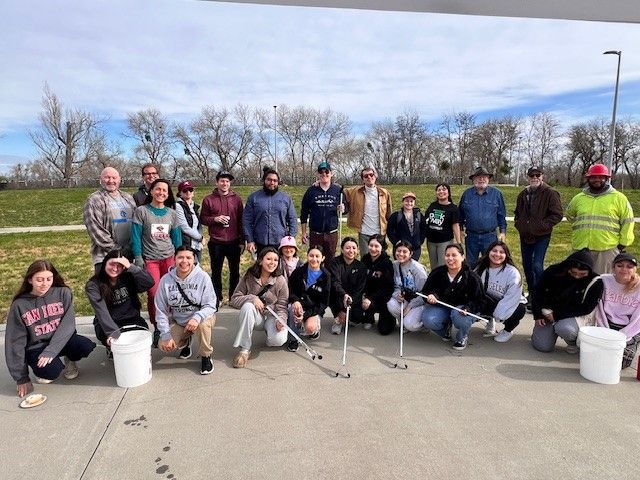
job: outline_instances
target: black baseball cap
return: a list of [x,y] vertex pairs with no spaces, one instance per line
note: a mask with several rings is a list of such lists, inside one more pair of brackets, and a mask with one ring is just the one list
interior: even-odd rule
[[222,170],[223,171],[219,171],[216,176],[216,180],[218,180],[221,178],[227,178],[231,181],[233,181],[235,177],[228,171]]

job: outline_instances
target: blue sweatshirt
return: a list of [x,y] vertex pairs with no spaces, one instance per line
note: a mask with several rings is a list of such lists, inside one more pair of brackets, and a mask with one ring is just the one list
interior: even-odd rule
[[246,242],[256,242],[262,245],[278,245],[284,236],[295,236],[297,232],[297,215],[291,197],[286,193],[279,191],[272,195],[266,193],[262,189],[251,194],[246,201],[243,213],[243,226]]
[[[319,186],[312,186],[308,188],[304,195],[302,200],[300,221],[302,225],[309,223],[309,232],[325,233],[329,233],[338,229],[338,213],[337,208],[340,203],[340,199],[342,191],[342,187],[338,184],[332,183],[326,191]],[[343,204],[345,204],[345,200],[343,195]]]

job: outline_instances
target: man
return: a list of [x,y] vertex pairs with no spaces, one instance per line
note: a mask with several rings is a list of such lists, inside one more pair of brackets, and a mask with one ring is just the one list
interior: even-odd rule
[[265,167],[262,178],[264,188],[251,194],[247,199],[243,214],[244,235],[247,242],[247,248],[252,254],[260,252],[265,246],[271,246],[278,249],[281,241],[285,236],[295,236],[297,232],[297,215],[291,197],[286,193],[279,191],[279,175],[273,168]]
[[155,180],[159,178],[159,169],[154,163],[148,163],[143,165],[141,169],[143,184],[139,187],[138,191],[134,193],[133,197],[135,201],[137,206],[145,204],[150,194],[149,190],[151,185]]
[[610,185],[611,176],[607,167],[603,164],[593,164],[586,173],[587,186],[571,200],[566,211],[566,217],[572,224],[572,249],[577,250],[585,248],[589,249],[594,262],[594,271],[600,274],[611,272],[611,267],[615,256],[627,247],[633,244],[634,238],[634,220],[632,208],[626,196]]
[[391,196],[386,189],[376,185],[377,176],[374,167],[365,167],[361,172],[362,186],[355,186],[344,190],[349,209],[346,225],[359,231],[358,242],[361,257],[368,252],[368,243],[371,236],[378,234],[386,235],[387,222],[392,210]]
[[[473,181],[473,186],[464,191],[459,204],[460,226],[465,232],[466,259],[472,269],[474,268],[480,255],[484,253],[488,246],[499,238],[503,242],[506,237],[506,208],[503,196],[500,190],[489,185],[489,181],[494,175],[488,172],[484,167],[477,167],[473,174],[468,177]],[[496,229],[499,229],[499,235],[496,237]]]
[[[334,259],[337,245],[339,213],[346,210],[341,186],[332,182],[332,173],[330,163],[324,160],[317,167],[317,183],[309,187],[302,198],[300,222],[301,220],[302,243],[322,247],[325,258],[325,267]],[[309,220],[309,228],[306,227]]]
[[213,350],[211,343],[211,337],[216,318],[216,298],[210,278],[195,262],[195,253],[190,247],[183,245],[176,249],[175,258],[175,267],[161,278],[155,299],[157,328],[160,332],[159,348],[164,352],[170,352],[180,348],[179,358],[186,359],[191,358],[191,339],[194,334],[198,336],[199,342],[199,354],[201,358],[201,367],[200,374],[205,375],[210,374],[214,369],[211,357]]
[[553,227],[561,221],[563,216],[563,209],[559,193],[544,182],[544,173],[542,168],[533,166],[527,170],[529,185],[518,196],[514,213],[515,227],[519,233],[523,267],[529,292],[533,291],[544,270],[544,260],[550,241]]
[[121,176],[115,168],[107,167],[101,172],[100,179],[101,188],[89,196],[84,206],[83,217],[91,242],[91,253],[95,271],[99,272],[103,259],[110,251],[118,249],[122,250],[122,255],[131,258],[130,241],[133,212],[136,207],[135,201],[130,194],[120,191]]
[[243,207],[241,198],[231,188],[231,183],[235,178],[229,171],[220,171],[216,176],[217,187],[203,199],[201,211],[201,222],[208,227],[209,235],[208,247],[210,256],[213,283],[216,295],[218,306],[222,300],[222,269],[225,257],[227,259],[229,270],[229,299],[238,283],[240,277],[239,273],[240,257],[244,249],[244,237],[242,225]]

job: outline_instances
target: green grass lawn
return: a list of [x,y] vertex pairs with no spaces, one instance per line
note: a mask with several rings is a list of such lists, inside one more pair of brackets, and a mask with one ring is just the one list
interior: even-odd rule
[[[22,276],[31,262],[40,258],[50,259],[71,287],[74,293],[76,312],[81,315],[91,315],[91,309],[84,293],[84,285],[93,272],[89,251],[90,241],[85,231],[71,232],[56,232],[0,235],[0,322],[4,322],[13,295],[21,282]],[[94,190],[88,188],[8,191],[0,191],[0,227],[62,225],[82,224],[82,209],[85,199]],[[547,265],[562,260],[570,251],[570,228],[567,222],[562,222],[554,231],[546,260]],[[401,195],[409,189],[418,195],[418,205],[423,209],[434,199],[434,185],[395,185],[389,187],[395,208],[399,208]],[[517,265],[521,265],[518,235],[511,222],[508,228],[507,240]],[[512,215],[516,197],[522,187],[500,187],[506,198],[508,215]],[[305,187],[290,187],[283,189],[290,193],[298,209]],[[573,188],[560,188],[562,200],[565,205],[579,189]],[[625,193],[639,212],[640,191],[626,190]],[[257,187],[241,187],[236,190],[244,199]],[[251,264],[251,257],[247,253],[242,257],[241,273]],[[453,195],[455,203],[466,186],[453,186]],[[203,257],[204,269],[210,272],[208,254],[205,250]],[[203,187],[197,190],[198,202],[206,194]],[[229,278],[226,267],[223,271],[225,286]],[[422,259],[424,264],[427,258],[426,247],[423,247]],[[345,227],[342,235],[356,234]],[[640,235],[640,227],[636,224],[636,236]],[[638,254],[635,244],[631,251]]]

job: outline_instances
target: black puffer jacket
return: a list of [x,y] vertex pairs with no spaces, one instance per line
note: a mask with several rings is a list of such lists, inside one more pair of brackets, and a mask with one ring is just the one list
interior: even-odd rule
[[[598,276],[593,270],[593,261],[587,249],[582,249],[571,254],[561,263],[552,265],[544,271],[541,278],[533,292],[532,301],[532,308],[534,319],[543,319],[541,308],[547,308],[553,311],[553,316],[555,320],[585,315],[591,313],[595,308],[603,292],[603,286],[602,281],[598,279],[594,281]],[[577,279],[568,273],[575,265],[588,270],[588,274],[584,278]]]
[[322,273],[316,282],[308,288],[306,287],[308,268],[308,263],[306,263],[294,270],[289,278],[289,304],[299,301],[302,305],[304,312],[303,319],[305,320],[315,315],[323,316],[329,304],[329,300],[331,285],[331,280],[329,272],[323,267],[320,266]]

